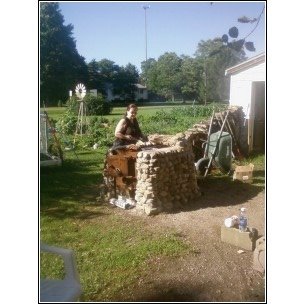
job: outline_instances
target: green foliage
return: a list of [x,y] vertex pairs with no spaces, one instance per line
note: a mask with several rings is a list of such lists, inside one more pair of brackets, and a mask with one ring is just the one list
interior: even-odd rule
[[[86,110],[87,115],[109,115],[111,112],[113,107],[112,107],[111,103],[107,102],[100,93],[99,95],[98,93],[97,97],[90,94],[88,94],[84,97],[83,101],[87,111]],[[68,100],[66,104],[67,106],[67,110],[75,115],[78,115],[80,105],[80,101],[75,95]]]
[[216,38],[212,40],[202,41],[198,44],[196,55],[197,65],[199,69],[202,81],[199,84],[199,96],[197,99],[201,101],[204,100],[206,95],[207,102],[219,100],[226,100],[229,96],[229,79],[224,76],[226,69],[244,60],[245,58],[245,53],[242,49],[237,51],[233,50],[230,48],[223,48],[221,39]]
[[86,82],[87,78],[87,67],[83,57],[78,54],[75,41],[72,36],[73,26],[70,24],[64,25],[64,19],[59,9],[59,4],[55,2],[41,2],[40,5],[40,93],[41,103],[45,102],[47,106],[53,105],[57,105],[58,100],[65,100],[68,96],[68,92],[78,81],[82,82]]
[[110,103],[105,100],[101,94],[98,94],[97,97],[93,96],[94,95],[87,94],[84,99],[83,101],[84,101],[87,107],[88,111],[88,115],[107,115],[111,113],[112,109],[112,107]]
[[139,82],[139,74],[136,67],[130,63],[125,66],[117,66],[114,62],[107,59],[103,59],[98,62],[96,60],[92,60],[88,65],[89,73],[89,86],[96,89],[106,95],[106,90],[110,88],[114,94],[118,94],[124,99],[130,99],[134,100],[134,84]]
[[[82,129],[84,134],[80,137],[77,137],[75,144],[77,146],[91,146],[96,143],[100,145],[105,145],[109,146],[114,140],[114,133],[113,126],[110,125],[108,119],[100,116],[90,116],[85,119],[87,124],[83,124]],[[75,134],[78,117],[73,111],[73,106],[74,102],[71,100],[70,107],[59,119],[56,125],[57,130],[62,136],[71,135]]]
[[98,116],[92,116],[94,117],[90,117],[89,122],[87,134],[80,139],[82,145],[92,146],[96,143],[102,146],[109,146],[113,143],[114,139],[114,132],[113,127],[110,126],[108,119]]
[[117,94],[121,95],[123,99],[127,100],[128,99],[134,100],[134,84],[138,83],[139,77],[139,75],[136,67],[133,65],[129,63],[124,67],[119,68],[119,72],[115,74],[114,83],[114,93]]
[[77,116],[75,116],[75,114],[70,111],[66,111],[59,119],[56,124],[56,129],[61,133],[66,134],[64,135],[74,134],[76,129],[77,120]]
[[76,96],[72,96],[72,97],[68,99],[66,103],[67,109],[68,112],[72,114],[77,115],[79,110],[79,105],[80,103],[77,97]]
[[197,99],[199,90],[199,84],[200,74],[199,69],[197,65],[197,60],[194,59],[187,56],[183,56],[182,60],[180,78],[180,87],[181,93],[184,99]]
[[199,121],[208,118],[212,115],[213,110],[218,111],[225,109],[228,106],[217,104],[211,104],[207,106],[200,105],[190,106],[173,107],[170,111],[161,110],[157,112],[151,116],[144,116],[138,115],[138,119],[141,125],[142,131],[146,134],[152,134],[156,133],[165,134],[174,134],[185,131]]
[[177,107],[173,108],[171,114],[177,117],[187,117],[185,118],[191,117],[195,117],[196,119],[208,117],[211,117],[213,111],[218,112],[224,110],[227,106],[219,104],[213,104],[206,106],[200,105],[196,105],[189,107],[190,106],[181,107]]
[[158,61],[154,63],[150,61],[150,65],[145,65],[145,72],[147,76],[147,84],[149,88],[154,92],[164,96],[168,99],[171,98],[173,101],[175,95],[181,92],[180,89],[180,83],[181,79],[180,74],[182,59],[173,52],[167,52],[159,57]]
[[146,62],[142,62],[142,79],[145,80],[149,89],[149,96],[157,95],[162,96],[173,101],[177,98],[197,100],[201,103],[205,102],[221,101],[226,100],[229,96],[229,79],[224,77],[226,69],[242,61],[245,57],[244,51],[239,48],[238,52],[223,47],[221,39],[215,38],[216,39],[205,41],[200,41],[194,58],[183,55],[179,57],[174,53],[165,53],[156,60],[151,58]]

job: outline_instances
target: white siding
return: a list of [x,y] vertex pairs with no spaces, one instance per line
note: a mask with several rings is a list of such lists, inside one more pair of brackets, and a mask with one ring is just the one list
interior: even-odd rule
[[142,94],[141,92],[140,94],[140,89],[137,89],[135,92],[135,100],[137,100],[142,99],[147,100],[148,96],[147,89],[145,88],[143,89],[141,89]]
[[230,105],[242,106],[247,119],[249,118],[251,99],[251,87],[253,81],[266,81],[266,68],[265,62],[253,67],[235,74],[231,75],[230,90]]

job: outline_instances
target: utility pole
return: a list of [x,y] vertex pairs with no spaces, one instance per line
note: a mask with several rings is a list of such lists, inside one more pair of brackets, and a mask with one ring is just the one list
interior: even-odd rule
[[204,65],[204,74],[203,72],[204,78],[204,84],[205,88],[204,93],[204,103],[206,106],[207,100],[207,78],[206,63],[206,58],[205,56]]
[[147,63],[147,21],[146,14],[146,10],[150,8],[150,5],[146,5],[148,6],[143,6],[143,8],[145,11],[145,60]]

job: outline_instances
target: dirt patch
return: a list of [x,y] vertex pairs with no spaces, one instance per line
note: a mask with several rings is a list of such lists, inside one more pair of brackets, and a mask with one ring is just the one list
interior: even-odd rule
[[[259,236],[265,235],[265,193],[262,187],[239,183],[224,182],[219,179],[215,178],[199,185],[202,195],[200,199],[171,213],[163,213],[152,217],[144,216],[147,227],[153,228],[158,227],[169,230],[173,228],[177,231],[177,235],[190,244],[193,249],[191,254],[184,257],[173,259],[158,259],[150,262],[148,271],[139,278],[136,288],[132,290],[125,290],[123,295],[117,297],[116,301],[145,302],[156,302],[161,301],[170,302],[205,302],[209,301],[218,302],[265,302],[265,278],[263,274],[253,269],[253,251],[244,250],[244,253],[238,254],[239,247],[221,242],[220,232],[225,218],[238,213],[239,208],[246,207],[248,211],[248,225],[258,230]],[[144,217],[133,210],[125,211],[115,207],[115,211],[129,217]]]

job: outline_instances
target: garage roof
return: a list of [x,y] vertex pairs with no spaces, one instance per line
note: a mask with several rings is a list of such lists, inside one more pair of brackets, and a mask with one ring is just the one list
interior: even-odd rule
[[231,67],[225,70],[225,75],[231,75],[242,71],[257,65],[261,63],[265,62],[265,54],[264,52],[247,60],[237,65]]

